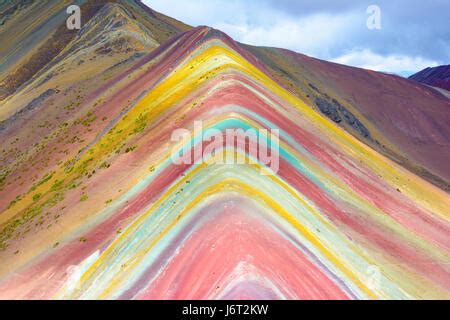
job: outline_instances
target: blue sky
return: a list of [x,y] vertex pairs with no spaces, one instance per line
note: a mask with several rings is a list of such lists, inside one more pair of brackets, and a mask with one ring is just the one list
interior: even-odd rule
[[[369,0],[243,0],[143,0],[147,5],[155,10],[194,26],[206,25],[222,30],[238,41],[254,45],[280,47],[289,49],[315,57],[341,63],[374,70],[409,75],[426,67],[450,63],[450,0]],[[369,5],[377,5],[381,11],[381,29],[369,30],[366,25],[369,15],[366,11]]]

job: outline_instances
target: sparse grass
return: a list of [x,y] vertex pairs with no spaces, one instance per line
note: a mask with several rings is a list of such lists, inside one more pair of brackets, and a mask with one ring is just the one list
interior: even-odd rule
[[37,189],[37,187],[41,186],[42,185],[48,181],[53,177],[54,173],[55,172],[51,172],[44,175],[44,176],[41,180],[34,184],[33,185],[30,189],[30,193],[31,192]]
[[125,153],[129,153],[134,151],[137,147],[138,146],[130,146],[132,147],[127,147],[125,151]]
[[5,182],[7,177],[9,176],[10,172],[6,170],[0,172],[0,186],[3,186]]
[[68,188],[70,190],[75,189],[79,186],[74,182],[71,184],[70,184]]
[[56,180],[53,184],[50,189],[50,191],[56,191],[63,185],[64,181],[65,180]]
[[84,117],[76,120],[74,122],[75,125],[81,124],[86,127],[89,127],[93,121],[94,122],[97,118],[97,116],[91,111],[89,111]]
[[102,169],[106,169],[110,167],[110,164],[106,162],[103,162],[100,166],[99,168]]
[[139,114],[135,121],[135,127],[133,131],[134,134],[137,134],[141,132],[146,129],[147,123],[147,118],[148,114],[146,113],[144,114]]
[[14,205],[22,199],[22,195],[18,195],[13,201],[11,201],[7,208],[8,209],[12,208]]
[[[49,208],[53,207],[58,203],[64,199],[63,193],[55,193],[47,200],[35,205],[28,207],[23,213],[21,217],[8,222],[0,232],[0,251],[7,248],[7,240],[11,239],[17,229],[18,228],[27,224],[34,219],[42,214],[45,208]],[[42,225],[44,221],[43,222],[43,217],[40,217],[36,225]],[[36,201],[38,200],[35,194],[32,198],[36,197]],[[29,226],[25,232],[25,233],[29,231]],[[39,193],[39,199],[41,196]]]

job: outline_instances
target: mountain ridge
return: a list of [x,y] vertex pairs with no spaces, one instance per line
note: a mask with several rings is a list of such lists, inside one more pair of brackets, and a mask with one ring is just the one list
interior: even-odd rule
[[[158,46],[130,52],[112,49],[98,59],[96,50],[84,50],[88,58],[81,64],[62,66],[58,74],[28,90],[28,96],[10,98],[6,103],[21,102],[17,110],[28,109],[0,132],[2,139],[0,187],[0,260],[0,298],[69,299],[229,299],[260,298],[271,299],[442,298],[450,295],[449,238],[448,194],[383,155],[328,116],[348,124],[362,118],[346,99],[345,90],[326,80],[328,65],[313,72],[299,62],[288,68],[261,55],[250,52],[222,32],[203,26],[175,34]],[[170,159],[175,150],[192,149],[200,143],[193,137],[180,141],[170,140],[173,130],[184,128],[193,133],[195,120],[221,132],[227,129],[280,129],[280,170],[272,175],[261,175],[259,169],[268,170],[263,163],[236,165],[212,165],[202,162],[177,166]],[[308,95],[315,102],[312,91],[336,107],[337,113],[326,112],[304,99]],[[225,153],[246,159],[251,155],[245,147],[234,149],[225,143],[221,146]],[[376,270],[381,286],[372,286],[366,271]],[[273,71],[276,66],[288,73],[292,85]],[[417,95],[431,96],[432,92],[418,85]],[[295,95],[295,79],[304,84]],[[118,33],[105,32],[106,41]],[[300,70],[299,77],[291,75],[292,69]],[[367,125],[371,137],[375,137],[372,128]],[[217,154],[206,152],[213,159]]]
[[432,67],[428,67],[409,77],[409,79],[422,83],[450,91],[450,65],[441,65],[443,66]]

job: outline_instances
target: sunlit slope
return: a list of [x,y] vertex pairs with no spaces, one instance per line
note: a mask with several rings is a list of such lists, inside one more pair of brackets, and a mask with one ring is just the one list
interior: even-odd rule
[[[85,18],[86,6],[98,6],[96,13],[50,62],[42,65],[13,93],[0,103],[0,136],[1,140],[0,161],[0,210],[3,210],[41,179],[46,174],[50,174],[54,167],[74,157],[81,148],[98,133],[93,127],[107,123],[120,114],[122,108],[132,101],[118,100],[116,106],[108,109],[100,118],[94,117],[90,114],[91,109],[102,101],[102,96],[111,96],[120,86],[133,80],[129,76],[130,68],[139,68],[139,59],[160,47],[160,42],[168,43],[167,39],[181,30],[175,31],[175,26],[170,27],[161,20],[164,16],[154,13],[150,16],[134,1],[122,1],[118,3],[103,4],[99,2],[83,4],[82,8]],[[9,43],[9,38],[2,36],[2,42]],[[14,72],[2,72],[1,75],[14,75]],[[16,72],[28,67],[26,62]],[[40,54],[49,54],[44,47]],[[5,26],[12,24],[15,20],[9,20]],[[28,37],[34,37],[35,33],[30,31]],[[31,16],[38,14],[31,9]],[[151,24],[158,24],[160,29],[156,28]],[[19,18],[17,13],[13,19]],[[165,30],[163,35],[159,34]]]
[[[137,62],[108,83],[111,89],[102,91],[95,97],[84,122],[93,133],[75,156],[55,165],[51,173],[45,176],[0,214],[2,250],[0,293],[1,298],[128,299],[211,299],[220,298],[327,299],[450,298],[449,251],[450,247],[449,196],[445,192],[399,166],[350,135],[275,82],[260,63],[220,32],[203,27],[182,34]],[[224,132],[228,128],[280,129],[280,168],[271,175],[261,174],[261,170],[271,170],[260,163],[231,165],[200,162],[190,165],[175,165],[170,157],[176,150],[193,148],[202,141],[194,131],[194,121],[203,121],[204,126]],[[177,127],[192,130],[192,138],[178,142],[170,141],[171,134]],[[239,158],[249,157],[244,150],[224,144],[225,152]],[[202,157],[210,158],[216,155],[206,153]]]
[[[174,19],[167,17],[152,10],[143,5],[140,0],[93,0],[67,1],[45,0],[39,1],[15,0],[5,2],[0,8],[0,38],[2,45],[0,49],[0,107],[3,100],[20,91],[33,79],[55,64],[62,52],[75,41],[79,41],[78,37],[85,31],[69,30],[66,26],[66,20],[69,16],[66,11],[69,6],[75,4],[79,5],[80,9],[83,29],[88,25],[92,31],[96,24],[98,29],[105,26],[100,23],[106,19],[110,22],[116,22],[106,27],[108,29],[135,26],[125,31],[124,37],[130,36],[130,32],[139,37],[150,38],[159,45],[165,42],[171,37],[190,29],[190,27]],[[120,35],[109,41],[116,40],[104,50],[115,50],[122,42]],[[114,11],[128,21],[123,23],[118,19],[114,19],[111,14]],[[98,35],[105,34],[104,30],[99,30]],[[0,120],[4,120],[4,115],[0,113]],[[104,37],[99,43],[104,42]]]

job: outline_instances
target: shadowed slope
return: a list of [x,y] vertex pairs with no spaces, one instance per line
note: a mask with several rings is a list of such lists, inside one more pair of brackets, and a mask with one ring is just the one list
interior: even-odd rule
[[445,190],[450,191],[450,172],[449,168],[450,148],[450,100],[435,90],[412,82],[397,76],[336,64],[312,58],[286,50],[271,48],[261,48],[242,45],[266,64],[272,75],[288,89],[313,108],[337,123],[363,142]]

